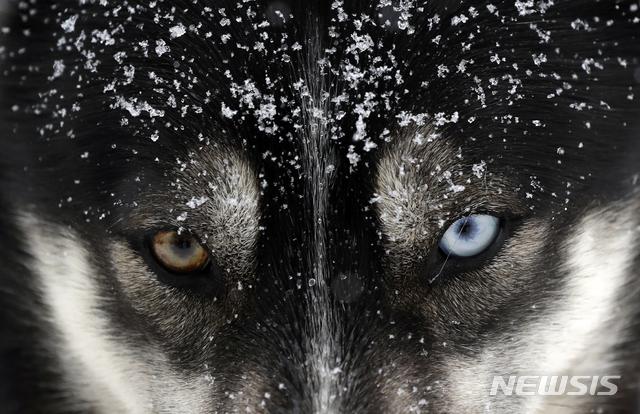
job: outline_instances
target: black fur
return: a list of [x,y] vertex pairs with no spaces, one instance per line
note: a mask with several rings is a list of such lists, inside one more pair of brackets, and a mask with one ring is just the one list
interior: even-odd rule
[[[343,359],[340,412],[392,412],[398,405],[381,385],[391,378],[409,389],[416,386],[431,412],[447,412],[446,391],[426,387],[446,374],[442,361],[454,354],[475,356],[500,333],[515,336],[531,302],[543,303],[562,294],[561,245],[584,213],[597,206],[632,200],[640,168],[640,95],[640,14],[637,2],[608,0],[534,1],[518,10],[517,0],[404,2],[382,7],[374,2],[178,0],[174,1],[31,1],[9,3],[2,33],[0,96],[1,153],[0,254],[0,411],[11,413],[56,413],[93,412],[59,386],[65,368],[50,349],[56,338],[29,266],[30,258],[16,216],[24,209],[71,229],[85,239],[107,301],[103,305],[129,347],[143,349],[150,344],[165,350],[176,371],[198,371],[206,363],[217,381],[211,389],[214,413],[244,409],[226,396],[241,387],[246,372],[256,376],[255,393],[272,395],[262,412],[312,413],[314,392],[309,359],[316,332],[314,317],[321,309],[330,314],[331,332]],[[488,191],[488,198],[504,198],[504,216],[514,233],[530,219],[549,223],[550,232],[535,274],[514,283],[507,271],[477,280],[475,272],[452,269],[431,285],[431,269],[413,285],[408,276],[425,272],[424,254],[443,266],[435,232],[423,251],[397,251],[382,229],[375,203],[379,161],[400,141],[412,140],[414,130],[401,124],[403,113],[423,114],[449,148],[462,150],[461,169],[485,161],[495,180],[505,176],[511,185],[502,196],[472,182],[470,199]],[[161,321],[129,304],[126,288],[118,282],[106,251],[113,239],[125,240],[136,249],[150,229],[130,227],[153,208],[168,215],[158,227],[169,226],[188,200],[176,185],[179,167],[201,154],[220,154],[223,149],[241,152],[261,183],[259,236],[254,273],[240,276],[251,285],[236,302],[231,283],[220,283],[216,305],[208,296],[175,288],[176,302],[147,304],[165,312],[204,309],[170,335]],[[618,358],[628,363],[619,395],[585,408],[625,414],[637,411],[640,350],[636,342],[620,340]],[[638,312],[639,283],[632,279],[619,311],[629,317],[631,338],[640,339]],[[322,238],[329,265],[327,285],[310,283],[322,261],[315,252]],[[330,176],[323,225],[318,225],[317,179]],[[354,140],[359,116],[365,111],[366,139]],[[463,203],[451,208],[451,221],[465,212]],[[319,107],[321,118],[308,117],[304,107]],[[224,317],[240,313],[233,323],[218,325]],[[262,95],[251,95],[246,88],[249,80]],[[214,341],[202,335],[213,326]],[[289,11],[282,22],[274,10]],[[457,121],[438,123],[439,116]]]

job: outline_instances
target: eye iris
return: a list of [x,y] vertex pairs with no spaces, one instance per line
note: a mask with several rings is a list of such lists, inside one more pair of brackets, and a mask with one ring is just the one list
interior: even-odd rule
[[151,244],[151,249],[157,260],[161,264],[170,271],[177,273],[184,273],[195,272],[201,270],[207,265],[209,258],[208,254],[193,237],[187,234],[179,234],[175,231],[166,231],[157,233],[152,239]]
[[472,215],[460,219],[450,226],[441,239],[440,246],[444,253],[450,256],[461,257],[470,257],[481,253],[493,244],[500,230],[500,221],[497,217],[489,215]]

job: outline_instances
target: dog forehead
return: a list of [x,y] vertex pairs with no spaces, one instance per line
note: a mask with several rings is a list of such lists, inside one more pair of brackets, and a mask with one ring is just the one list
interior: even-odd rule
[[[635,58],[627,38],[614,41],[616,30],[630,30],[634,13],[599,3],[587,11],[576,7],[573,14],[594,20],[586,26],[551,8],[438,3],[377,4],[345,3],[230,2],[215,3],[166,2],[114,4],[92,1],[53,5],[25,4],[18,17],[30,29],[8,33],[5,55],[16,63],[7,69],[7,79],[16,85],[39,84],[41,91],[24,93],[12,109],[21,129],[29,132],[39,152],[37,166],[64,170],[66,199],[78,200],[95,189],[101,194],[115,193],[99,176],[106,173],[144,182],[151,170],[149,159],[163,166],[188,162],[193,152],[212,150],[211,142],[227,142],[242,149],[255,167],[264,169],[264,179],[275,188],[319,172],[366,170],[385,160],[378,150],[422,137],[403,135],[406,128],[438,130],[450,149],[429,155],[435,161],[447,152],[454,163],[461,147],[464,167],[493,170],[498,164],[503,175],[513,174],[514,187],[533,203],[542,204],[553,198],[559,205],[579,194],[578,189],[596,176],[606,183],[609,160],[597,157],[603,146],[628,147],[632,120]],[[35,64],[22,57],[50,51],[54,57],[52,64]],[[359,180],[369,185],[370,175],[339,174],[342,181]],[[456,172],[439,162],[429,162],[430,168],[444,168],[442,174]],[[416,179],[427,180],[434,177],[422,170]],[[299,192],[302,184],[284,187]],[[74,145],[55,145],[69,138]],[[452,189],[465,185],[454,181]],[[445,188],[433,197],[443,197]]]

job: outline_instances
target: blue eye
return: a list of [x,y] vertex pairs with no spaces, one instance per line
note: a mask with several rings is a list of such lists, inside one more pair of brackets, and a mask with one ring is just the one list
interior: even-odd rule
[[458,220],[449,227],[443,236],[440,242],[440,247],[448,256],[461,257],[471,257],[481,253],[493,244],[500,230],[500,219],[491,215],[472,215]]

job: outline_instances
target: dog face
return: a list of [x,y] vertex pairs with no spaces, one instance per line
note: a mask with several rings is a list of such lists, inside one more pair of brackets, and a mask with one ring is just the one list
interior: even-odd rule
[[[7,404],[17,412],[261,412],[265,413],[514,412],[630,412],[637,406],[638,316],[638,165],[637,42],[640,31],[639,4],[625,1],[387,2],[124,1],[80,1],[11,4],[2,33],[2,150],[12,156],[3,162],[2,227],[6,235],[1,293],[6,300],[3,353],[7,374]],[[619,376],[616,395],[490,395],[494,376]]]

